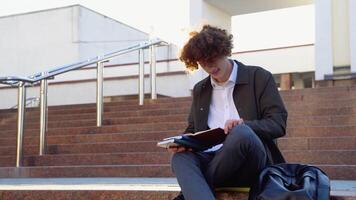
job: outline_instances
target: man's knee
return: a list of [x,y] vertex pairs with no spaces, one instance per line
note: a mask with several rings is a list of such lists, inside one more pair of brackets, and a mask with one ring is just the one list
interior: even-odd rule
[[171,165],[173,172],[174,172],[183,165],[187,165],[190,162],[194,162],[194,154],[191,152],[182,152],[178,153],[174,153],[171,159]]
[[246,125],[242,124],[234,127],[229,133],[227,137],[227,141],[229,141],[232,143],[236,144],[236,142],[244,142],[248,141],[252,139],[255,139],[256,136],[252,129]]

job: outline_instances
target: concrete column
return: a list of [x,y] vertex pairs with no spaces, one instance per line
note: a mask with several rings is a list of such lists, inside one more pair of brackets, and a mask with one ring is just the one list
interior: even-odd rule
[[230,33],[231,29],[231,15],[211,5],[203,0],[190,0],[190,5],[189,12],[190,18],[189,20],[190,28],[197,29],[199,29],[202,25],[207,24],[213,25],[228,30]]
[[280,89],[283,90],[290,90],[292,87],[292,75],[291,73],[287,73],[285,74],[281,74],[280,79],[281,77],[280,84]]
[[298,78],[300,79],[292,80],[294,84],[294,89],[301,89],[305,88],[304,84],[304,80],[300,77]]
[[315,33],[315,74],[315,78],[318,82],[318,80],[324,80],[324,75],[333,73],[333,62],[332,39],[332,0],[315,0],[315,25],[316,28]]
[[[231,32],[231,16],[227,13],[209,4],[203,0],[190,0],[189,7],[190,5],[189,12],[189,27],[188,29],[197,31],[201,30],[202,25],[208,24],[219,27]],[[190,88],[192,89],[195,84],[204,78],[208,75],[204,70],[200,69],[190,75],[189,79],[190,81]]]
[[350,48],[351,66],[351,73],[356,73],[356,1],[354,0],[349,0],[349,25],[350,43]]
[[[333,50],[333,67],[345,67],[350,66],[350,50],[349,17],[349,0],[332,0],[332,38],[333,44],[332,42]],[[356,1],[352,0],[350,1]]]

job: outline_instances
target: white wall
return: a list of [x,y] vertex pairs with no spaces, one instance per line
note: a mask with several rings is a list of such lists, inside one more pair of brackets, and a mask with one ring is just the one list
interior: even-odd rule
[[348,10],[349,3],[348,5],[349,0],[332,0],[332,37],[333,41],[332,45],[333,49],[333,66],[350,66],[350,42],[349,35],[349,13],[348,15],[349,9]]
[[315,0],[315,69],[316,67],[315,74],[315,80],[324,80],[324,75],[333,74],[333,60],[332,37],[332,4],[331,0]]
[[350,26],[349,30],[350,38],[350,47],[351,65],[351,71],[352,73],[356,73],[356,1],[354,0],[349,0],[349,22]]
[[[99,14],[86,8],[82,7],[78,7],[79,11],[79,16],[78,20],[79,28],[79,32],[78,41],[79,45],[80,59],[85,59],[89,58],[128,47],[139,43],[148,40],[148,34],[128,26],[105,16]],[[127,55],[119,57],[114,63],[138,62],[137,52],[134,52]]]
[[76,60],[78,56],[78,44],[72,42],[76,40],[77,33],[76,12],[75,8],[68,7],[60,9],[55,9],[48,12],[38,12],[21,15],[17,15],[0,18],[0,52],[1,56],[0,63],[0,76],[13,75],[17,75],[28,76],[40,71],[44,71],[50,67],[72,62]]
[[222,10],[214,6],[213,6],[205,1],[204,0],[202,6],[203,18],[206,23],[207,23],[219,26],[221,28],[225,29],[229,32],[231,32],[231,17],[229,14]]
[[285,73],[302,72],[315,71],[314,49],[314,45],[308,45],[306,46],[298,46],[290,48],[276,49],[272,49],[264,51],[241,52],[233,55],[232,57],[242,62],[247,65],[255,65],[260,66],[268,70],[272,73],[276,74]]

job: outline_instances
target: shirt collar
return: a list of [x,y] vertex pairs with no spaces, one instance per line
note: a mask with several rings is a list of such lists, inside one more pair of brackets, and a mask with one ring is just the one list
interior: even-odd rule
[[231,82],[231,83],[235,84],[237,79],[237,75],[238,67],[237,63],[232,60],[228,60],[233,64],[233,69],[232,69],[229,79],[222,85],[220,85],[211,77],[210,76],[211,84],[213,87],[213,88],[219,86],[225,86],[229,83]]

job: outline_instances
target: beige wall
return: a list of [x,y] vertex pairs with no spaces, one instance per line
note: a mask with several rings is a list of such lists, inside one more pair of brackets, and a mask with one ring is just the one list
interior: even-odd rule
[[[350,66],[350,49],[349,18],[349,0],[332,0],[332,30],[333,62],[333,66]],[[353,1],[355,0],[350,0]]]
[[52,10],[48,12],[38,12],[21,15],[17,15],[0,18],[0,52],[1,56],[0,63],[0,76],[13,75],[29,76],[37,72],[46,70],[51,66],[57,66],[77,61],[78,55],[78,44],[73,41],[77,40],[78,27],[77,20],[78,13],[76,7],[67,7],[65,8]]
[[350,35],[350,45],[351,67],[351,71],[352,73],[356,73],[356,1],[354,0],[349,0],[349,16],[350,22],[349,20],[350,27],[349,31]]

